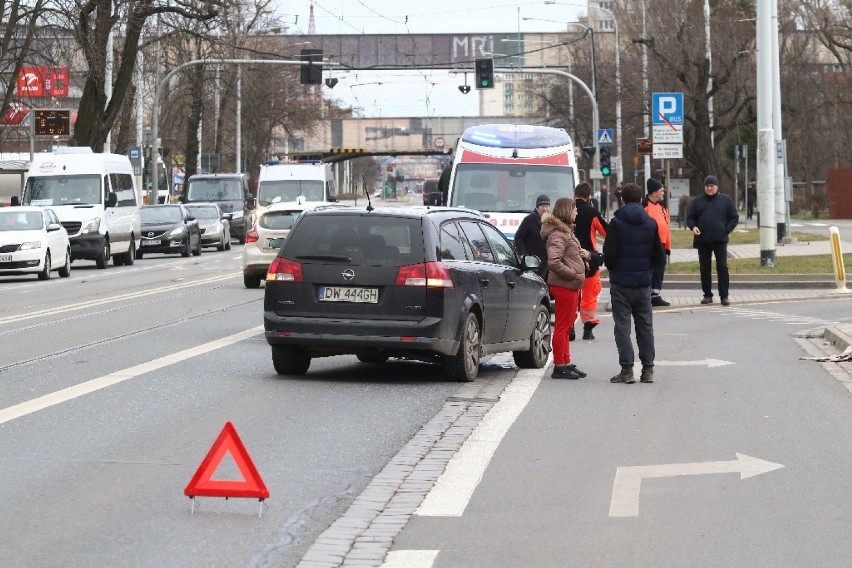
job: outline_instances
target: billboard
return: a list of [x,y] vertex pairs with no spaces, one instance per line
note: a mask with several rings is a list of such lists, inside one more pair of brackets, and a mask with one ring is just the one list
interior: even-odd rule
[[35,97],[39,98],[48,97],[68,97],[69,91],[69,76],[67,67],[23,67],[20,71],[17,82],[17,96],[22,97]]

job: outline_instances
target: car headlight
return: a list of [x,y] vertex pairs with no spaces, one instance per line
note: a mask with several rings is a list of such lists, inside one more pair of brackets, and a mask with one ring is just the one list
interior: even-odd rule
[[25,242],[21,243],[19,250],[25,250],[40,249],[42,245],[41,241],[33,241],[29,242]]
[[180,236],[185,232],[185,228],[183,227],[179,227],[172,230],[169,235],[171,237],[176,237]]
[[232,220],[239,219],[243,218],[245,212],[241,211],[235,211],[231,213],[231,218]]
[[101,219],[98,217],[87,220],[83,223],[80,232],[81,234],[90,233],[95,233],[99,232],[99,228]]

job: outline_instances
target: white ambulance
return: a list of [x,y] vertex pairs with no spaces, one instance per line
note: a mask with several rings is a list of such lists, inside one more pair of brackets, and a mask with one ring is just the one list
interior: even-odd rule
[[140,241],[140,217],[139,210],[140,196],[136,189],[134,174],[128,157],[120,154],[94,153],[88,148],[58,148],[56,153],[34,153],[22,195],[22,205],[51,207],[68,233],[71,246],[72,260],[83,259],[94,260],[99,268],[106,268],[111,256],[115,265],[129,265],[134,264]]
[[541,126],[505,124],[487,124],[468,128],[464,131],[455,149],[448,189],[447,205],[457,207],[463,207],[480,211],[508,238],[512,240],[523,218],[534,209],[537,195],[547,194],[553,204],[560,197],[573,197],[574,188],[579,181],[572,140],[564,129]]

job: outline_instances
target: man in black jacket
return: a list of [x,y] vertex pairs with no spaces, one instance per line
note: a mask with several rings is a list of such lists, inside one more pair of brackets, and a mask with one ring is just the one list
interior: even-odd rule
[[702,304],[711,304],[713,300],[711,284],[712,257],[715,256],[718,280],[719,295],[722,305],[729,306],[729,273],[727,263],[727,248],[728,236],[737,226],[739,219],[735,204],[729,196],[718,193],[718,180],[716,176],[710,175],[704,179],[704,195],[696,197],[693,201],[687,214],[687,226],[694,233],[693,245],[698,251],[700,273],[703,295]]
[[637,184],[627,183],[622,188],[621,205],[610,221],[603,248],[606,266],[609,272],[610,292],[615,338],[621,371],[609,380],[614,383],[635,383],[633,368],[635,362],[631,334],[631,318],[634,322],[639,356],[642,366],[640,381],[644,383],[652,383],[655,352],[651,298],[651,284],[652,272],[657,265],[666,261],[666,256],[660,239],[656,221],[649,216],[640,203],[644,192]]
[[[582,182],[575,187],[574,196],[576,201],[577,213],[574,230],[581,247],[591,252],[597,250],[597,236],[606,237],[607,223],[599,211],[591,203],[592,187],[586,182]],[[592,330],[601,322],[596,314],[598,299],[602,289],[600,271],[596,269],[594,273],[587,275],[580,296],[580,318],[583,323],[583,340],[589,340],[596,339]]]
[[514,241],[517,252],[522,256],[527,255],[536,255],[541,261],[541,265],[537,272],[544,279],[547,273],[547,259],[546,244],[544,240],[541,236],[541,216],[550,211],[550,200],[547,195],[543,194],[537,197],[534,210],[522,220],[521,224],[516,232]]

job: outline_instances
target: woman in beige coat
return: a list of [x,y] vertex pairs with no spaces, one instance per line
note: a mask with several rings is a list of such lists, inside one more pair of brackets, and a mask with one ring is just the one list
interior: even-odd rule
[[556,307],[555,325],[552,339],[554,358],[554,369],[551,377],[557,379],[579,379],[587,375],[571,363],[570,352],[569,333],[576,319],[579,302],[579,293],[584,283],[587,263],[590,253],[582,248],[574,233],[574,222],[577,215],[576,202],[570,198],[561,198],[556,201],[552,213],[543,215],[541,234],[546,243],[549,273],[547,278],[550,294],[554,298]]

